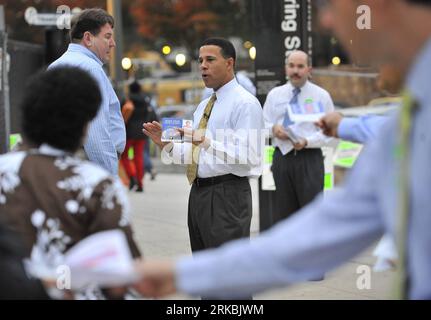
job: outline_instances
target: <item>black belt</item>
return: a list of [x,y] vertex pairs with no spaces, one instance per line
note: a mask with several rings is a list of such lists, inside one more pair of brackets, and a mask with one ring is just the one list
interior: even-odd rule
[[[297,150],[293,148],[294,149],[290,150],[286,155],[283,156],[294,154],[295,155],[298,153],[312,152],[314,150],[321,150],[321,148],[304,148],[300,150]],[[274,149],[277,150],[277,148],[279,152],[282,153],[281,149],[278,146]]]
[[193,183],[195,185],[199,187],[214,185],[224,182],[234,180],[247,179],[247,177],[241,177],[231,174],[225,174],[227,175],[222,175],[214,177],[204,178],[196,178]]

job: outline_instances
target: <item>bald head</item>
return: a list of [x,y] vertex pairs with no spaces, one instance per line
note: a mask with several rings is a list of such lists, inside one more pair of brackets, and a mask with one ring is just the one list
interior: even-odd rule
[[310,59],[309,60],[309,55],[305,52],[300,50],[296,50],[292,52],[288,55],[287,62],[289,62],[289,59],[293,59],[297,60],[298,59],[302,59],[308,65],[306,66],[311,66]]
[[297,88],[301,88],[305,84],[308,79],[310,75],[311,70],[311,66],[309,64],[309,56],[303,51],[298,50],[292,52],[289,56],[287,60],[286,69],[286,73],[292,85]]

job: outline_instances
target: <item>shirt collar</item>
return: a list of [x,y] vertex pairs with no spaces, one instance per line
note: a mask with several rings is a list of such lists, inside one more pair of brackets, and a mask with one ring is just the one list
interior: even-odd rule
[[38,148],[38,152],[41,154],[54,156],[59,157],[57,156],[71,155],[71,153],[51,146],[48,144],[43,144]]
[[[307,80],[302,87],[298,88],[300,89],[300,93],[302,93],[304,90],[305,89],[309,86],[309,81]],[[296,88],[290,83],[292,82],[289,82],[287,83],[289,91],[290,92],[293,94],[293,90]]]
[[236,79],[234,77],[233,79],[224,85],[216,91],[215,91],[217,99],[217,101],[223,100],[223,98],[227,96],[232,89],[239,85]]
[[99,64],[102,66],[103,66],[103,62],[98,58],[96,54],[82,45],[80,44],[71,43],[68,47],[68,51],[73,52],[78,52],[83,54],[94,60]]
[[431,93],[429,80],[429,75],[431,68],[431,39],[430,37],[421,51],[417,56],[413,65],[408,74],[406,82],[406,86],[412,95],[422,107],[431,100]]

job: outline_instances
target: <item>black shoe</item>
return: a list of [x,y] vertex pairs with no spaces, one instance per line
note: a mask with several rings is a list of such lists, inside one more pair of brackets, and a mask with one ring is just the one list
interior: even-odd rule
[[151,170],[150,174],[151,176],[150,180],[153,180],[151,181],[155,180],[157,174],[155,170]]
[[325,275],[322,275],[322,276],[310,279],[307,281],[312,281],[314,282],[319,281],[323,281],[325,279]]
[[129,186],[129,190],[133,190],[137,184],[136,178],[135,177],[131,177],[130,179]]
[[144,191],[142,186],[138,186],[138,188],[134,191],[139,192],[143,192]]

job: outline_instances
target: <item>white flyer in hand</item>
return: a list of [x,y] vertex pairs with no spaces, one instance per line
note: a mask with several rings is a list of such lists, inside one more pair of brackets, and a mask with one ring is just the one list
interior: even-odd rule
[[70,268],[71,274],[71,282],[72,288],[80,288],[90,284],[95,284],[101,287],[111,287],[129,284],[137,280],[138,276],[133,265],[133,259],[130,252],[126,238],[123,232],[119,230],[112,230],[97,233],[86,238],[81,241],[68,251],[65,256],[65,264]]
[[[162,118],[162,131],[161,142],[181,142],[187,139],[176,129],[193,130],[193,121],[191,120],[176,118]],[[191,133],[190,136],[191,138]]]
[[57,257],[55,264],[49,261],[47,254],[42,250],[37,247],[33,249],[31,259],[25,259],[25,266],[28,273],[37,278],[55,281],[58,281],[60,278],[70,284],[70,289],[75,290],[79,290],[89,285],[95,285],[101,287],[115,287],[129,284],[137,280],[139,277],[134,268],[133,261],[126,238],[123,232],[119,230],[111,230],[97,233],[91,235],[79,242],[61,257]]
[[288,126],[286,129],[286,131],[288,135],[290,140],[295,144],[296,144],[300,143],[302,138],[297,135],[294,130],[291,126]]
[[288,135],[291,141],[295,143],[299,143],[301,139],[307,139],[307,137],[311,135],[320,131],[320,129],[312,122],[298,122],[300,123],[295,123],[285,128]]
[[314,122],[318,120],[325,115],[325,110],[323,104],[319,101],[314,101],[311,98],[305,99],[304,104],[288,104],[288,111],[291,121],[296,122]]

